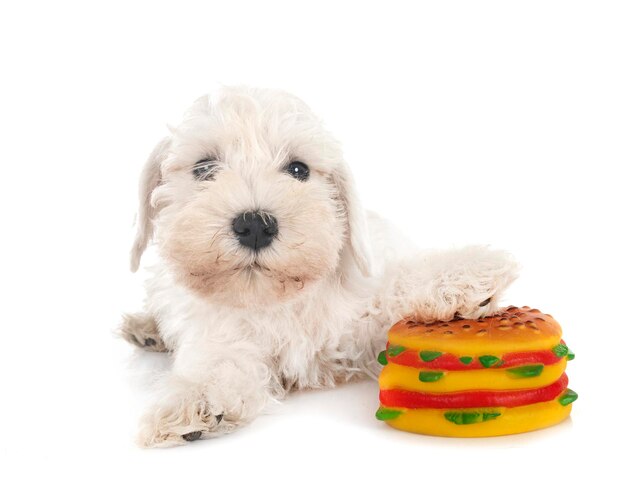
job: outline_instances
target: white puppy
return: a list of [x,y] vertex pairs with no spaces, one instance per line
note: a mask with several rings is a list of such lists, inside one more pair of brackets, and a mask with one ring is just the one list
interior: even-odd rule
[[281,91],[228,87],[197,100],[176,129],[154,149],[141,175],[137,238],[132,252],[132,269],[137,270],[142,253],[153,236],[161,259],[148,283],[145,312],[126,316],[121,329],[125,338],[145,348],[173,353],[173,369],[161,383],[158,400],[141,422],[140,441],[144,446],[171,445],[222,434],[254,419],[270,401],[281,398],[292,389],[329,387],[352,378],[377,375],[376,353],[384,348],[387,329],[406,314],[427,321],[457,317],[476,318],[496,311],[498,297],[516,276],[516,265],[508,254],[479,247],[441,252],[418,252],[382,220],[363,211],[339,145],[302,101]]

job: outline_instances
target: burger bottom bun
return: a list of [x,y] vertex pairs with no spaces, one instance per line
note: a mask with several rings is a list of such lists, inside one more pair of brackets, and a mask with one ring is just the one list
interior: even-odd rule
[[[429,435],[451,437],[482,437],[506,435],[526,432],[541,429],[555,425],[566,419],[571,411],[572,404],[564,406],[556,399],[551,401],[511,408],[500,407],[496,408],[448,409],[432,409],[428,408],[412,409],[405,409],[394,407],[389,407],[403,412],[396,418],[385,420],[389,425],[400,430]],[[475,419],[477,423],[462,424],[469,419]],[[383,404],[380,408],[387,408]]]

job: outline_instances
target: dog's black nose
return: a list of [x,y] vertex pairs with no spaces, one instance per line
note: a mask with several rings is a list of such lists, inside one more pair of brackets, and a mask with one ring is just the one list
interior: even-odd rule
[[241,245],[257,251],[269,245],[278,232],[278,224],[274,216],[264,212],[245,212],[234,218],[232,226],[234,231]]

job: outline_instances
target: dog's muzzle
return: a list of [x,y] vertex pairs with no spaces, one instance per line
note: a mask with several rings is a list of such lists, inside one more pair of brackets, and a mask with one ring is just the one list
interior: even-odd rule
[[255,251],[259,250],[270,245],[272,241],[278,232],[278,224],[275,217],[265,212],[244,212],[235,218],[232,224],[232,228],[240,244]]

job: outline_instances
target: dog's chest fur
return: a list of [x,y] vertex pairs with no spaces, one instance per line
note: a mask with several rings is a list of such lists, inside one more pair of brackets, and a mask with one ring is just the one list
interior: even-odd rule
[[239,352],[245,352],[266,363],[284,389],[318,388],[332,385],[363,373],[363,363],[367,356],[364,351],[370,345],[361,342],[356,332],[362,331],[363,315],[368,309],[371,292],[369,288],[363,289],[346,288],[342,283],[349,280],[332,278],[322,281],[303,298],[295,302],[264,309],[237,309],[212,304],[197,297],[176,283],[164,265],[160,264],[152,268],[153,276],[148,283],[149,296],[152,300],[150,308],[157,321],[165,344],[173,351],[187,338],[206,338],[203,344],[208,351],[226,346]]

